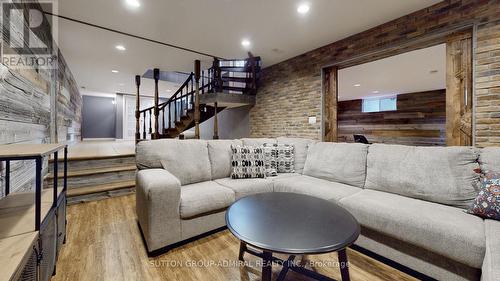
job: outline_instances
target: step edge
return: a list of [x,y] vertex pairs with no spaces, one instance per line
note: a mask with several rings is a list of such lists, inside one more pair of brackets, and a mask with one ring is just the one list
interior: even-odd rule
[[[137,169],[136,165],[129,165],[125,166],[119,166],[104,168],[100,168],[99,172],[95,168],[93,169],[81,170],[74,172],[68,172],[67,178],[94,175],[99,174],[103,174],[116,172],[131,171],[137,170]],[[47,174],[46,179],[53,179],[54,177],[52,173],[48,173],[50,174]],[[58,179],[62,179],[64,175],[62,172],[58,173]]]
[[[72,188],[68,189],[66,193],[68,198],[69,197],[74,197],[79,196],[96,193],[104,192],[122,189],[128,188],[135,187],[135,181],[123,181],[121,185],[112,186],[108,188],[104,188],[100,190],[90,191],[85,192],[85,189],[87,189],[90,187],[86,187]],[[94,189],[98,189],[97,187],[101,186],[110,185],[111,184],[106,184],[102,185],[95,185],[91,186],[93,190]]]

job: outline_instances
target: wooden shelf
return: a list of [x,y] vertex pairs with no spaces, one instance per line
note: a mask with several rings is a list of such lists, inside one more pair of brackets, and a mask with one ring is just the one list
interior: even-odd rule
[[0,262],[2,270],[0,270],[0,281],[10,281],[13,276],[19,271],[22,264],[28,257],[31,253],[31,247],[35,242],[38,237],[38,232],[30,232],[8,238],[0,239]]
[[0,158],[18,157],[22,158],[23,157],[33,157],[46,156],[57,151],[64,149],[67,146],[64,144],[10,144],[6,145],[0,145]]
[[[35,192],[22,192],[20,193],[12,193],[0,200],[0,239],[14,236],[31,232],[35,230]],[[53,188],[42,190],[41,211],[41,222],[44,219],[51,209],[53,201]],[[62,190],[60,187],[58,197]]]

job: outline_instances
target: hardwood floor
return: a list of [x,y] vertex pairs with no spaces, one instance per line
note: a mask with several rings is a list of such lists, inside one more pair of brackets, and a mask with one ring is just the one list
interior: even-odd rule
[[70,145],[68,149],[68,158],[86,158],[124,155],[135,154],[135,141],[131,140],[109,140],[97,141],[91,140],[93,141],[83,141],[75,143]]
[[[93,280],[236,280],[247,281],[260,280],[260,268],[257,264],[260,260],[245,253],[248,266],[238,266],[237,262],[239,242],[230,232],[226,230],[175,249],[155,258],[148,258],[138,227],[135,212],[135,195],[114,198],[68,206],[68,223],[67,242],[62,249],[58,260],[56,274],[52,280]],[[405,274],[352,250],[348,250],[350,265],[351,280],[417,280]],[[336,279],[340,279],[340,273],[336,265],[337,255],[333,254],[311,256],[307,259],[316,264],[315,270]],[[286,280],[309,280],[290,271]],[[277,277],[279,266],[273,266],[273,279]],[[327,266],[317,266],[323,264]]]

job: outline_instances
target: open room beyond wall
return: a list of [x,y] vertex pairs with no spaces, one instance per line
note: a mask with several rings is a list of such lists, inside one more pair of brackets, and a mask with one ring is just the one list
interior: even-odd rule
[[[264,69],[262,85],[257,95],[256,105],[251,111],[250,117],[251,137],[275,137],[284,135],[322,139],[322,68],[340,62],[348,63],[350,59],[363,56],[369,61],[408,51],[416,44],[421,48],[430,46],[443,42],[435,39],[438,34],[445,34],[465,28],[474,29],[473,42],[475,48],[473,52],[475,104],[473,121],[475,145],[481,147],[500,144],[500,130],[495,129],[494,125],[500,123],[500,116],[496,113],[495,100],[500,100],[498,89],[499,85],[494,56],[500,47],[498,40],[493,40],[500,35],[500,22],[498,18],[500,7],[496,1],[444,1],[435,5],[325,46]],[[313,124],[308,123],[308,117],[316,117],[317,122]]]

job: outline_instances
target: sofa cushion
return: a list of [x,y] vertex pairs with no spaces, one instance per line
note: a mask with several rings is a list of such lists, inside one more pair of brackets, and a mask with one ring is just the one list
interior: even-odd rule
[[500,221],[488,220],[488,218],[485,222],[486,249],[485,257],[483,262],[482,271],[481,281],[488,281],[499,280],[500,278]]
[[209,157],[211,165],[211,171],[212,179],[216,179],[229,177],[231,172],[231,158],[232,156],[231,145],[242,145],[242,142],[239,140],[207,140],[208,145],[208,149]]
[[184,140],[162,139],[163,140],[142,141],[137,144],[136,149],[136,162],[139,169],[163,168],[167,170],[180,180],[182,185],[211,180],[211,170],[210,161],[208,155],[208,151],[207,142],[203,140]]
[[233,190],[235,194],[235,199],[237,200],[246,196],[259,193],[273,192],[273,182],[268,179],[261,179],[257,178],[249,179],[237,179],[225,178],[223,179],[219,179],[215,180],[217,183]]
[[277,146],[278,153],[277,158],[277,165],[278,173],[295,173],[294,164],[295,159],[294,154],[294,146],[290,145],[282,144]]
[[487,147],[480,150],[479,162],[482,171],[489,171],[500,172],[500,147]]
[[473,170],[479,168],[477,161],[478,155],[476,150],[470,147],[420,147],[397,145],[374,144],[370,146],[367,163],[367,176],[365,188],[379,190],[398,194],[429,201],[464,208],[470,206],[478,193],[476,183],[479,177]]
[[317,197],[322,199],[338,201],[342,198],[349,196],[361,191],[362,189],[348,185],[303,175],[291,176],[278,179],[273,179],[275,192],[289,192],[303,194]]
[[462,209],[383,192],[366,189],[356,194],[340,200],[340,204],[353,214],[361,225],[378,231],[394,238],[413,244],[430,251],[437,253],[475,268],[480,268],[485,252],[485,241],[483,220],[475,216],[465,213]]
[[207,181],[188,185],[181,187],[180,214],[183,219],[189,218],[208,213],[219,211],[226,208],[235,201],[235,195],[233,191],[213,181]]
[[294,166],[295,172],[302,173],[306,161],[308,149],[308,145],[315,143],[316,141],[310,139],[294,138],[280,137],[276,139],[278,144],[285,144],[294,146],[294,159],[295,157]]
[[273,138],[242,138],[241,141],[242,141],[244,146],[260,146],[264,145],[264,143],[274,144],[277,143],[277,140]]
[[249,146],[241,146],[237,145],[231,147],[232,151],[231,170],[231,178],[235,179],[252,178],[266,178],[266,172],[264,150],[262,146],[257,147]]
[[270,144],[271,143],[264,143],[263,148],[264,152],[266,175],[270,177],[275,176],[278,174],[278,165],[277,161],[278,155],[278,145],[274,143]]
[[364,144],[354,143],[335,143],[319,142],[309,146],[307,157],[304,168],[303,173],[305,175],[355,186],[363,188],[366,175],[366,163],[368,146]]

